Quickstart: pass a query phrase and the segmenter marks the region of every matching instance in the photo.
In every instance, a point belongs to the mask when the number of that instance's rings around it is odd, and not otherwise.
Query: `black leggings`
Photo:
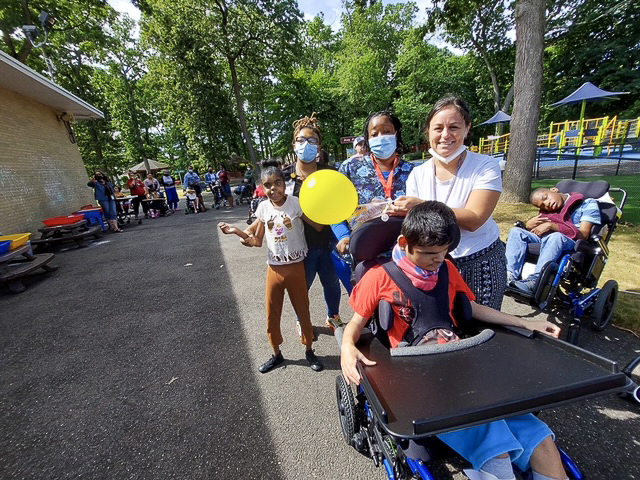
[[[139,209],[141,202],[142,204],[143,213],[146,215],[149,209],[148,202],[142,202],[142,200],[146,199],[146,195],[139,195],[132,199],[132,204],[136,217],[139,213]]]

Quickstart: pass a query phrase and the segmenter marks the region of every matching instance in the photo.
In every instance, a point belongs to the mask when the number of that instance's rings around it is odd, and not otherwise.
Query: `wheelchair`
[[[530,295],[512,286],[507,286],[506,293],[529,301],[532,305],[544,310],[554,307],[569,311],[571,318],[566,339],[570,343],[577,344],[583,317],[589,317],[592,328],[597,331],[602,331],[611,323],[618,296],[618,283],[610,279],[599,289],[598,282],[609,256],[608,244],[616,228],[627,199],[627,192],[619,188],[610,188],[609,183],[605,181],[582,182],[573,180],[564,180],[557,183],[556,188],[563,193],[579,192],[586,198],[597,198],[601,217],[601,224],[593,227],[590,238],[586,240],[581,239],[577,241],[574,251],[564,254],[557,262],[551,262],[544,266],[539,275],[537,284]],[[536,264],[540,249],[540,244],[529,244],[526,258],[525,270]],[[617,206],[609,194],[616,192],[623,195]],[[525,228],[521,223],[515,225]]]
[[[460,325],[465,325],[463,340],[440,345],[410,346],[390,349],[386,332],[390,311],[382,302],[357,345],[366,357],[376,362],[375,366],[357,365],[362,381],[355,391],[340,374],[336,379],[336,394],[341,430],[346,443],[384,469],[389,479],[436,480],[433,463],[458,455],[434,435],[518,415],[537,412],[593,396],[616,392],[635,392],[637,401],[638,387],[630,377],[640,358],[626,371],[620,371],[615,363],[566,342],[538,333],[515,328],[477,325],[471,321],[471,306],[465,295],[456,298],[453,314]],[[367,227],[352,234],[350,248],[353,259],[357,264],[355,279],[360,280],[368,267],[383,262],[376,254],[391,250],[399,232],[401,220],[392,218],[387,224],[375,219]],[[558,448],[569,479],[584,479],[581,470],[564,451]],[[341,346],[344,326],[335,331],[336,339]],[[530,479],[530,472],[518,472],[522,479]]]

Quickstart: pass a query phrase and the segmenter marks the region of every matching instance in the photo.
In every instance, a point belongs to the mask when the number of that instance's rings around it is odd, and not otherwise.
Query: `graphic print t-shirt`
[[[303,261],[307,253],[307,246],[305,241],[302,217],[303,213],[298,198],[288,195],[286,200],[282,206],[276,206],[269,200],[260,203],[256,211],[256,217],[264,223],[265,233],[268,250],[268,265],[283,265]]]

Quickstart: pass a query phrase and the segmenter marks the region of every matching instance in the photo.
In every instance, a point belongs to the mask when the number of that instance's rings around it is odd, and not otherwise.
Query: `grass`
[[[576,180],[585,181],[604,180],[608,181],[611,187],[616,187],[624,189],[628,195],[626,204],[624,208],[623,215],[621,220],[636,225],[640,225],[640,175],[621,175],[617,176],[585,177],[577,177]],[[562,179],[546,179],[542,180],[534,180],[532,183],[532,188],[549,187],[555,186],[555,184]],[[612,196],[618,205],[621,199],[619,194],[613,194]]]
[[[616,280],[619,285],[619,297],[613,321],[614,325],[633,331],[640,336],[640,281],[640,226],[635,226],[628,224],[623,224],[618,226],[609,244],[610,254],[608,262],[600,279],[600,286],[610,279]],[[494,218],[500,227],[501,231],[501,238],[506,242],[509,230],[513,227],[514,222],[520,220],[525,221],[537,214],[537,209],[529,204],[513,204],[500,202],[494,213]],[[557,181],[547,180],[533,183],[535,187],[554,185]],[[639,195],[634,198],[638,204],[638,213],[640,217],[640,185],[636,189]],[[628,202],[633,199],[630,194]],[[640,224],[640,218],[635,223]],[[626,190],[626,186],[619,185]],[[634,177],[640,181],[640,177]],[[614,179],[622,177],[610,177]],[[611,185],[616,184],[610,181]]]

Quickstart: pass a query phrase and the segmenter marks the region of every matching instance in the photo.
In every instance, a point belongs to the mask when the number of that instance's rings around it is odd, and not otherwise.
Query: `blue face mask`
[[[298,158],[302,161],[306,163],[310,163],[314,161],[318,153],[318,145],[312,145],[307,142],[302,143],[296,143],[296,153]]]
[[[371,152],[378,158],[383,159],[387,159],[393,156],[396,150],[397,146],[397,141],[395,133],[390,135],[380,135],[375,137],[369,138],[368,142]]]

